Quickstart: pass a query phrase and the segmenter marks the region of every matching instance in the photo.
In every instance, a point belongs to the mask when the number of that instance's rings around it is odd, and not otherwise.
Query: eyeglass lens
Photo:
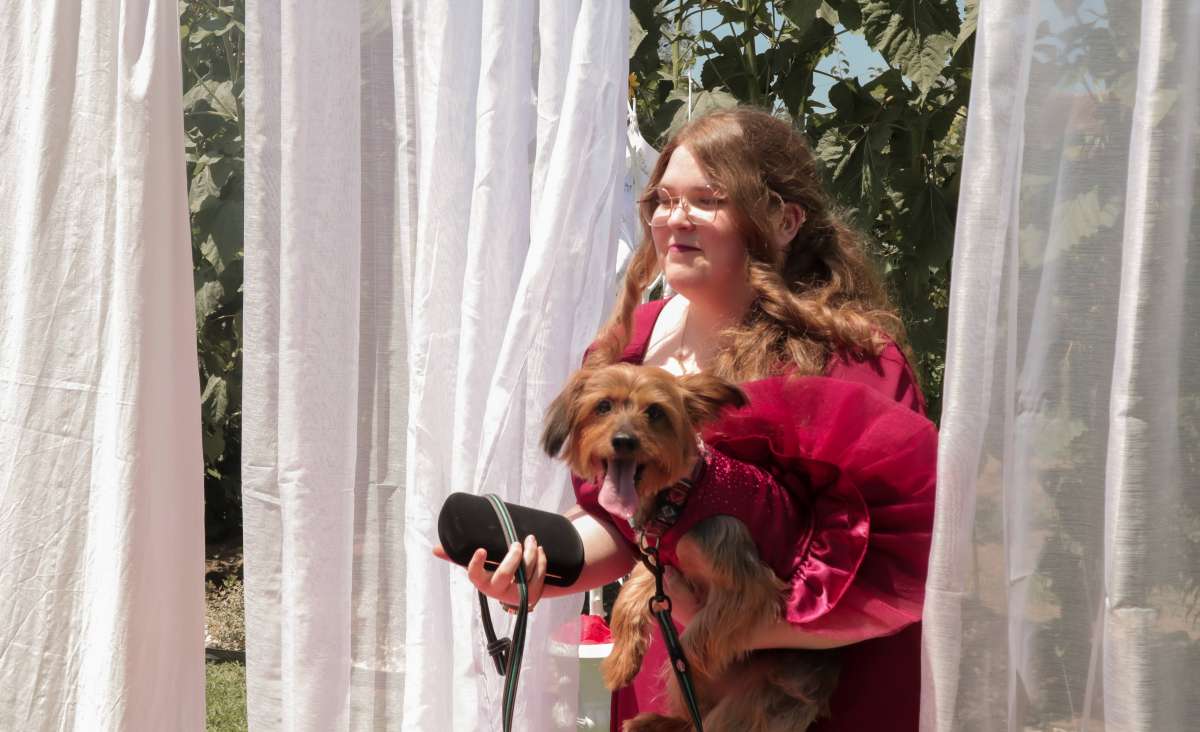
[[[650,226],[657,227],[666,226],[676,207],[682,207],[685,214],[691,223],[712,223],[725,199],[715,188],[699,188],[688,191],[684,196],[674,196],[665,188],[651,189],[641,201],[641,216]]]

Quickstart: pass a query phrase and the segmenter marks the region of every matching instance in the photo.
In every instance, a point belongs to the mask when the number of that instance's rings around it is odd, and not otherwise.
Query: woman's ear
[[[781,205],[775,228],[776,246],[782,248],[787,246],[795,237],[805,222],[807,215],[803,207],[796,203],[784,201]]]
[[[706,373],[699,373],[680,376],[678,381],[684,392],[685,405],[689,419],[696,428],[716,418],[725,407],[741,408],[748,404],[747,398],[742,390],[735,385],[721,378]]]

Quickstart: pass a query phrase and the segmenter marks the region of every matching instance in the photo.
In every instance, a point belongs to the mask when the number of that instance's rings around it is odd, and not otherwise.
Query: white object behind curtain
[[[1200,255],[1196,177],[1200,71],[1200,5],[1191,0],[1055,3],[1032,0],[985,0],[981,6],[955,257],[939,476],[938,512],[926,607],[923,730],[1184,730],[1197,728],[1200,654]]]
[[[622,204],[617,245],[617,288],[620,289],[628,263],[641,241],[641,224],[637,200],[648,183],[658,158],[658,151],[641,135],[634,107],[631,101],[627,106],[627,116],[625,158],[625,173]]]
[[[483,649],[476,598],[462,571],[432,558],[437,510],[451,491],[497,492],[510,501],[557,511],[573,502],[564,467],[547,459],[537,446],[543,410],[578,363],[610,301],[623,161],[628,29],[626,4],[607,2],[364,2],[354,7],[271,1],[248,6],[246,356],[243,473],[247,590],[248,704],[251,730],[498,730],[501,681]],[[515,725],[522,730],[574,729],[579,597],[542,603],[531,619]]]
[[[152,0],[111,0],[85,3],[9,2],[0,6],[0,260],[0,730],[150,731],[204,729],[203,473],[191,255],[187,205],[177,4]]]

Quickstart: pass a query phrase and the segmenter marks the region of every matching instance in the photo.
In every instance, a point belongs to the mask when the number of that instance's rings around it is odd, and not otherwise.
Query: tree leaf
[[[868,226],[874,218],[884,191],[882,178],[886,171],[886,159],[877,146],[878,136],[873,130],[864,126],[854,126],[849,133],[844,133],[835,128],[827,132],[818,143],[816,151],[829,173],[829,188],[842,204],[858,212],[859,225]]]
[[[219,82],[207,79],[203,79],[194,84],[183,97],[183,106],[185,113],[192,113],[205,110],[196,108],[203,102],[213,113],[230,120],[238,119],[238,104],[237,99],[233,92],[233,82],[228,80]]]
[[[724,90],[718,89],[710,91],[702,90],[694,94],[692,116],[694,118],[715,110],[736,107],[738,103],[738,99]],[[688,111],[685,104],[678,109],[673,118],[667,133],[668,138],[674,135],[688,120]]]
[[[220,188],[214,180],[211,169],[208,165],[200,164],[194,174],[189,186],[189,209],[194,214],[219,203]]]
[[[860,28],[862,21],[861,11],[858,5],[858,0],[824,0],[817,11],[817,15],[832,26],[840,24],[847,30],[856,30]]]
[[[711,57],[705,62],[702,68],[700,82],[703,87],[709,89],[716,89],[722,87],[742,101],[749,101],[749,88],[741,56],[741,49],[737,48],[730,53]],[[680,90],[686,93],[686,88]]]
[[[777,89],[790,115],[798,115],[801,107],[810,96],[813,90],[813,74],[811,70],[803,67],[797,68],[801,64],[793,64],[791,73],[781,74]]]
[[[216,375],[210,375],[202,392],[201,399],[202,407],[208,414],[212,422],[221,422],[225,418],[229,402],[227,383],[223,377]]]
[[[222,259],[218,248],[211,234],[200,244],[199,248],[201,255],[213,268],[215,272],[219,275],[224,271],[225,265]]]
[[[946,200],[940,188],[927,182],[912,200],[909,220],[912,233],[913,252],[915,263],[919,267],[941,266],[950,258],[955,227]]]
[[[952,0],[924,0],[917,2],[902,0],[868,0],[863,9],[863,31],[870,45],[904,73],[923,93],[927,93],[947,64],[959,30],[957,10]]]
[[[816,18],[818,10],[823,4],[823,0],[786,0],[778,9],[796,30],[797,34],[802,34],[812,25]]]
[[[636,14],[631,14],[629,25],[629,56],[633,56],[641,42],[649,34],[641,24]]]
[[[224,292],[222,285],[217,281],[204,282],[196,291],[195,296],[196,322],[198,328],[202,326],[209,316],[213,314],[220,306]]]
[[[977,28],[978,15],[979,9],[979,0],[965,0],[965,12],[961,27],[952,50],[952,54],[957,54],[960,49],[964,44],[973,39]]]

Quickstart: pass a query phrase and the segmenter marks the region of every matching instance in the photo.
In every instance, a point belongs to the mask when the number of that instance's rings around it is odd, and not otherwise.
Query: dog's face
[[[697,431],[726,407],[744,407],[747,398],[736,386],[706,373],[677,377],[659,368],[618,363],[597,368],[585,368],[576,373],[548,410],[541,444],[548,454],[557,457],[561,451],[574,474],[590,479],[600,487],[599,504],[615,516],[641,525],[653,508],[656,493],[687,476],[697,451]]]

